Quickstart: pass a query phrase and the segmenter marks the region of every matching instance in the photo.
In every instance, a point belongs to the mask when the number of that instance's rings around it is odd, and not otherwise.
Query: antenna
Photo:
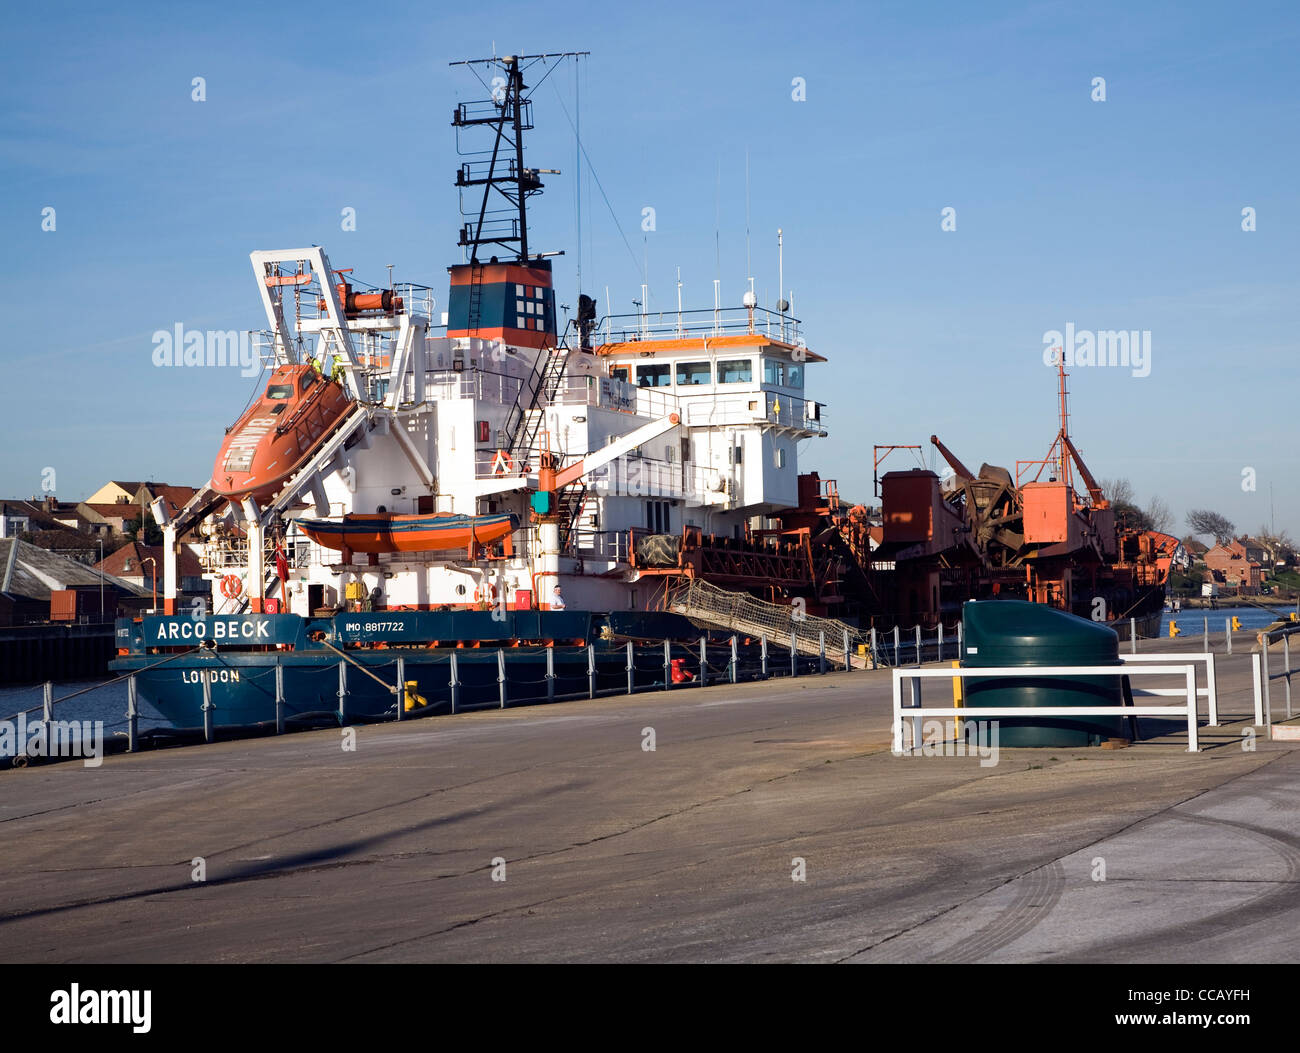
[[[750,288],[749,291],[752,298],[754,290],[750,248],[750,186],[749,151],[747,147],[745,158],[745,222],[746,244],[746,271]],[[752,333],[752,303],[750,314],[751,320],[750,328]]]

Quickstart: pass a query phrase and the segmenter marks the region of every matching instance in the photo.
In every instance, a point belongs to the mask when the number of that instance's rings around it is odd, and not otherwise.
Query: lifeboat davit
[[[473,516],[453,513],[407,514],[378,513],[346,515],[337,520],[315,519],[297,519],[298,528],[323,547],[344,551],[370,553],[464,550],[505,541],[508,545],[511,534],[519,528],[519,516],[508,513]]]
[[[229,431],[215,462],[211,484],[218,493],[236,501],[250,496],[259,504],[269,500],[352,408],[353,402],[342,385],[323,376],[310,365],[283,365],[274,371],[264,392]]]

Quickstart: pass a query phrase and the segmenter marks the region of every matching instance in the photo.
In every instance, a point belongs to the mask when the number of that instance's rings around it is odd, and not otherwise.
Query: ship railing
[[[699,340],[706,337],[756,333],[772,339],[799,346],[804,344],[800,320],[791,315],[760,308],[734,307],[673,312],[661,311],[607,316],[598,323],[597,329],[606,344],[651,340]]]
[[[580,557],[601,559],[613,562],[628,562],[628,535],[626,531],[600,530],[585,526],[578,526],[572,532],[569,554]]]
[[[683,420],[686,425],[694,427],[721,426],[758,426],[769,424],[823,436],[828,434],[825,404],[809,399],[764,389],[760,391],[731,394],[707,401],[691,400],[683,406]]]
[[[610,376],[566,375],[557,387],[551,403],[559,405],[585,405],[605,408],[649,418],[658,419],[680,410],[680,403],[672,392],[637,386]]]
[[[641,456],[624,456],[592,471],[587,480],[588,489],[597,496],[680,499],[696,504],[714,503],[721,492],[716,485],[718,473],[710,469],[690,464]]]
[[[509,405],[513,405],[519,397],[524,383],[524,378],[477,368],[462,371],[446,370],[426,371],[424,389],[426,401],[461,399],[474,399]]]

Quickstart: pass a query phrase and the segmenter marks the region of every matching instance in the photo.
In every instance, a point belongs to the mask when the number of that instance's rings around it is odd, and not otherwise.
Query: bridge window
[[[718,365],[718,375],[719,383],[750,383],[753,379],[752,359],[738,359],[736,360],[719,360]]]
[[[708,384],[712,382],[712,372],[710,362],[686,362],[678,363],[676,370],[676,382],[678,386]]]
[[[609,374],[612,379],[624,382],[628,382],[629,370],[627,366],[614,366],[609,369]]]
[[[772,359],[764,359],[764,383],[773,385],[784,386],[785,382],[785,364],[780,361]]]
[[[651,364],[636,366],[637,386],[642,387],[671,387],[672,378],[669,364]]]
[[[803,365],[793,363],[786,366],[786,386],[797,389],[802,389],[803,385]]]

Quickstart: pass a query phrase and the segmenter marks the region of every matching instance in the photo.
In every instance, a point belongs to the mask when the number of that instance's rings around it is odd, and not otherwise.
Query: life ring
[[[230,599],[238,597],[243,590],[242,581],[236,574],[228,574],[222,578],[220,587],[222,595]]]
[[[492,466],[492,473],[497,476],[508,475],[513,475],[517,473],[517,468],[515,462],[508,452],[502,449],[498,449],[497,453]]]
[[[482,602],[495,603],[498,597],[497,589],[494,584],[489,583],[483,586],[475,588],[474,597],[474,602],[478,603]]]

